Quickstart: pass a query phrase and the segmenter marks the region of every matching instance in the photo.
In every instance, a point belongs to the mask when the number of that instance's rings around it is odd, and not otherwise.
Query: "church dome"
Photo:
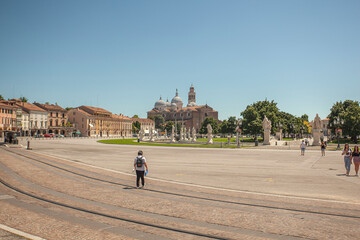
[[[193,107],[197,106],[197,104],[193,102],[190,103],[186,106],[189,107]]]
[[[178,91],[176,88],[176,96],[172,99],[171,103],[175,103],[176,104],[181,103],[182,104],[183,103],[182,99],[178,96]]]
[[[162,100],[161,96],[160,98],[157,102],[156,100],[155,107],[156,108],[162,108],[166,106],[166,104],[164,100]]]
[[[171,104],[167,98],[166,104],[165,102],[166,106],[167,107],[171,107]]]
[[[177,106],[176,103],[171,103],[171,107],[176,107]]]

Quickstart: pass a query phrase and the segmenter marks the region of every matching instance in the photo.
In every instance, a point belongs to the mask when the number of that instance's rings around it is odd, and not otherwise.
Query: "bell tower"
[[[192,84],[190,88],[190,90],[188,94],[188,104],[192,103],[190,102],[196,103],[196,95],[193,84]]]

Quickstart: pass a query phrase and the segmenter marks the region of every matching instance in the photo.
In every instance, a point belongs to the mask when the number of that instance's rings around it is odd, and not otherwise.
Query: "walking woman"
[[[142,188],[146,187],[145,186],[145,181],[144,177],[145,173],[145,167],[147,172],[148,171],[148,167],[145,156],[144,158],[143,155],[143,151],[139,150],[138,152],[138,156],[134,159],[134,168],[136,171],[137,178],[136,179],[136,184],[137,188],[141,188],[139,186],[139,180],[141,179]]]
[[[349,145],[350,144],[346,143],[344,149],[342,153],[343,156],[344,154],[344,159],[346,172],[346,176],[349,176],[350,169],[351,165],[351,161],[352,151],[349,147]]]
[[[326,145],[324,141],[321,141],[321,150],[322,156],[325,156],[325,153]]]
[[[356,146],[355,145],[354,150],[352,154],[352,160],[354,164],[355,168],[355,172],[357,177],[359,176],[358,174],[360,162],[360,154],[358,146]]]

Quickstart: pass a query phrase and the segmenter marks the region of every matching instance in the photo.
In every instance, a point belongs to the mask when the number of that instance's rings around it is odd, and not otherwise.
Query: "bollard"
[[[31,150],[30,145],[30,141],[27,141],[27,150]]]

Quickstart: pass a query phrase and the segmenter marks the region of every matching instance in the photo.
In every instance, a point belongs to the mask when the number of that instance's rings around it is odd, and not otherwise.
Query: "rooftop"
[[[35,103],[33,103],[37,106],[45,110],[50,111],[57,111],[66,112],[66,110],[61,107],[57,105],[51,104],[47,104]]]

